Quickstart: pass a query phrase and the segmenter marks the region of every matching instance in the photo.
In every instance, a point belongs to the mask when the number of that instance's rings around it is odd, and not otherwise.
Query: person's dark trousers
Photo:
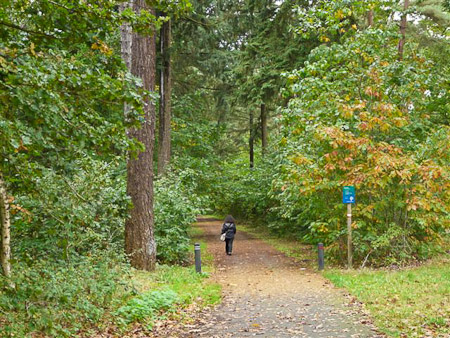
[[[235,239],[231,238],[233,239],[227,239],[225,240],[226,244],[226,252],[227,254],[231,254],[232,252],[233,240]]]

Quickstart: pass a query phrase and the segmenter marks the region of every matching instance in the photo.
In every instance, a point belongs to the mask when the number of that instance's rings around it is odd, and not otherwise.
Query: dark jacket
[[[226,239],[233,239],[236,233],[236,227],[235,223],[224,223],[222,229],[221,234],[227,233],[226,234]]]

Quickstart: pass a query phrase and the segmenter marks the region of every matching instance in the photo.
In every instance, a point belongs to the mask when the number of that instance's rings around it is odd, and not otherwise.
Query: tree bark
[[[261,129],[262,149],[262,155],[264,156],[266,152],[267,148],[267,116],[266,107],[264,103],[262,103],[261,106]]]
[[[10,239],[10,208],[8,199],[6,191],[6,185],[4,181],[1,172],[0,175],[0,205],[1,237],[1,245],[0,260],[4,276],[9,277],[11,273],[10,260],[11,256]]]
[[[250,168],[253,168],[254,166],[254,135],[253,126],[254,114],[252,110],[250,110],[249,123],[249,160]]]
[[[371,11],[370,9],[367,15],[368,27],[372,27],[374,23],[374,12],[372,8]]]
[[[160,95],[159,118],[158,170],[158,175],[163,175],[170,161],[171,151],[171,92],[172,88],[171,77],[171,59],[170,55],[171,35],[171,22],[169,21],[163,23],[160,33],[161,70],[160,75]]]
[[[142,270],[154,270],[156,261],[156,244],[154,239],[153,190],[153,153],[155,129],[155,106],[148,96],[144,100],[144,113],[140,128],[132,128],[128,130],[128,136],[139,141],[145,146],[145,150],[139,153],[137,157],[130,156],[127,165],[127,193],[131,198],[133,206],[125,225],[125,250],[128,255],[132,266]],[[147,36],[136,33],[131,33],[131,29],[122,27],[122,54],[133,75],[142,79],[143,89],[147,91],[154,91],[155,87],[156,55],[156,48],[155,35]],[[131,2],[134,11],[138,13],[144,9],[154,13],[148,6],[145,0],[135,0]]]
[[[399,41],[398,46],[398,58],[401,62],[402,59],[403,61],[404,47],[406,39],[407,16],[406,11],[408,9],[409,5],[409,0],[404,0],[404,12],[401,18],[400,28],[401,38]]]

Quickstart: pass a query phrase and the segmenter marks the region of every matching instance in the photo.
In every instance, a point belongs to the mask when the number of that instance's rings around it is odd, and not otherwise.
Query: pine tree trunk
[[[161,66],[160,79],[160,96],[159,119],[159,128],[158,171],[158,175],[163,175],[167,166],[170,162],[171,146],[171,85],[172,87],[171,78],[171,64],[170,66],[171,59],[170,55],[171,35],[171,22],[169,21],[163,24],[161,28],[160,37]]]
[[[0,241],[1,245],[0,260],[4,276],[9,277],[11,273],[10,260],[11,256],[10,241],[10,208],[8,199],[6,191],[6,185],[4,181],[1,172],[0,174],[0,205],[1,237]]]
[[[403,60],[404,48],[405,43],[406,39],[407,16],[407,15],[408,14],[404,13],[403,14],[401,18],[400,28],[401,38],[399,41],[398,48],[398,56],[399,60]],[[405,13],[409,6],[409,0],[404,0],[404,12],[405,10]]]
[[[250,110],[249,123],[249,156],[250,168],[253,168],[254,166],[254,137],[253,126],[254,114],[252,110]]]
[[[153,206],[153,154],[155,127],[155,106],[147,96],[143,107],[144,113],[140,128],[132,128],[127,132],[130,138],[136,139],[145,146],[145,150],[139,153],[137,157],[129,157],[127,167],[127,193],[131,198],[133,206],[125,225],[125,251],[129,256],[132,267],[143,270],[154,270],[156,260],[156,246],[153,228],[154,223]],[[156,53],[155,36],[146,36],[130,32],[132,30],[122,27],[122,54],[133,75],[142,79],[143,89],[147,91],[154,91],[155,87]],[[145,9],[154,13],[147,5],[145,0],[133,0],[132,5],[135,12]]]
[[[262,151],[263,157],[265,153],[267,148],[267,116],[266,107],[264,103],[262,103],[261,106],[261,131],[262,147]]]

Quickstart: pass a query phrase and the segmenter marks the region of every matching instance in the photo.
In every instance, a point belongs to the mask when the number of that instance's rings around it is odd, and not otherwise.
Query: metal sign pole
[[[351,226],[352,222],[352,209],[351,205],[355,203],[355,187],[353,186],[344,186],[343,189],[343,203],[348,205],[347,206],[347,218],[348,240],[347,244],[348,250],[348,268],[351,269],[352,267],[352,230]]]
[[[347,206],[347,218],[348,238],[348,244],[347,242],[348,250],[348,268],[351,269],[352,269],[352,230],[351,226],[352,222],[352,210],[351,203],[348,203]]]

